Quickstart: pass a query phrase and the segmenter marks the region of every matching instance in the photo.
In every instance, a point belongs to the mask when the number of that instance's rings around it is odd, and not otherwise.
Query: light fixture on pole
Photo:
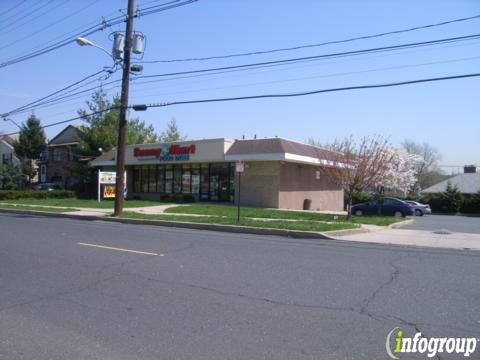
[[[9,121],[13,123],[15,125],[21,130],[22,128],[19,124],[12,119],[11,118],[3,117],[3,119],[5,122]]]
[[[91,46],[99,49],[106,53],[108,56],[114,60],[116,60],[115,59],[109,51],[104,48],[96,44],[90,40],[82,37],[77,37],[76,40],[77,44],[81,46]]]

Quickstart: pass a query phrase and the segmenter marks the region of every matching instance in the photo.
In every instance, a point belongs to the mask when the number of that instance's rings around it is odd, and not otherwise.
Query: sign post
[[[244,160],[237,160],[236,163],[236,172],[238,175],[238,190],[237,209],[237,223],[241,222],[240,221],[240,202],[241,196],[240,198],[241,192],[241,174],[244,172],[245,166]]]
[[[99,170],[98,173],[98,202],[102,201],[101,200],[101,184],[106,185],[104,190],[104,198],[114,198],[115,196],[115,191],[112,192],[112,185],[116,185],[116,172],[103,172]],[[123,178],[126,179],[126,173]]]

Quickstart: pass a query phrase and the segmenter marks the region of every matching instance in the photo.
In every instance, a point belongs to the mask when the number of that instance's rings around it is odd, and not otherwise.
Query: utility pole
[[[114,216],[118,216],[122,214],[123,210],[124,200],[125,176],[125,147],[127,128],[127,115],[129,92],[130,62],[132,43],[133,26],[134,4],[134,0],[128,0],[128,5],[126,25],[126,30],[124,46],[123,71],[122,79],[121,102],[120,117],[119,121],[117,149],[116,164],[116,188],[115,201]]]

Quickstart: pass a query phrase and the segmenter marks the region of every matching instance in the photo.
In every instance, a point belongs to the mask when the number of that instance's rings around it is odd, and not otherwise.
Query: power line
[[[138,76],[136,79],[144,78],[165,77],[181,75],[203,73],[208,72],[228,70],[268,66],[273,66],[285,64],[329,58],[335,58],[349,56],[355,56],[368,53],[374,53],[386,51],[392,51],[400,49],[428,46],[439,44],[476,39],[480,38],[480,34],[474,34],[465,36],[411,43],[389,46],[365,49],[343,52],[334,53],[310,56],[293,58],[278,60],[245,64],[229,66],[210,68],[160,74]]]
[[[310,56],[305,58],[301,58],[280,60],[271,62],[250,64],[227,67],[189,71],[176,73],[161,74],[141,76],[134,79],[138,79],[156,77],[172,77],[167,79],[168,81],[213,74],[214,75],[229,72],[248,70],[252,68],[256,69],[274,66],[279,62],[280,64],[296,62],[300,59],[302,61],[313,61]],[[84,84],[76,89],[43,102],[39,102],[42,98],[37,101],[29,107],[25,106],[19,109],[15,109],[16,114],[23,113],[35,108],[36,109],[55,105],[62,102],[75,97],[79,98],[83,96],[76,96],[90,91],[98,89],[104,85],[117,83],[121,80],[114,80],[102,85],[93,87],[79,91],[75,91],[88,84]],[[471,39],[476,36],[480,36],[480,34],[475,35],[470,35],[466,37],[442,39],[429,41],[418,43],[404,44],[381,48],[358,50],[352,52],[328,54],[313,56],[314,60],[318,58],[322,59],[331,57],[346,56],[351,54],[356,55],[360,53],[384,50],[388,51],[393,48],[397,50],[407,48],[412,46],[417,47],[419,46],[434,45],[439,43],[456,41],[463,38]],[[434,64],[437,62],[432,62],[420,65]],[[56,94],[55,93],[45,97],[46,99]],[[398,68],[402,68],[402,66],[397,67],[390,67],[393,69]],[[187,74],[197,74],[195,75],[183,76]],[[369,70],[364,72],[377,71],[375,70]],[[148,82],[140,82],[141,85]],[[441,61],[437,63],[443,63],[446,61]],[[72,84],[69,88],[76,84]]]
[[[30,38],[37,35],[42,32],[70,18],[75,16],[89,8],[99,1],[100,0],[93,0],[92,2],[69,14],[54,22],[53,22],[42,28],[32,32],[1,47],[0,46],[0,50],[2,50]]]
[[[6,67],[24,61],[37,57],[68,45],[74,41],[78,36],[85,37],[121,23],[125,21],[124,16],[122,15],[109,20],[106,20],[81,32],[43,48],[26,54],[22,56],[5,61],[0,64],[0,68]],[[138,10],[134,17],[140,17],[171,9],[185,5],[198,1],[199,0],[189,0],[166,6],[158,5],[146,9],[152,9],[144,12],[142,9]],[[169,2],[165,4],[170,4],[173,2]]]
[[[250,52],[204,57],[200,57],[179,59],[161,60],[144,61],[141,63],[164,63],[181,62],[204,61],[216,59],[223,59],[256,55],[270,54],[280,52],[291,51],[309,48],[319,47],[328,45],[346,43],[361,40],[383,37],[388,35],[392,35],[410,32],[418,30],[436,27],[461,22],[472,20],[480,18],[480,14],[473,16],[454,19],[436,23],[419,26],[398,30],[356,37],[313,44],[302,45],[291,47],[273,49]]]
[[[196,90],[178,91],[174,92],[170,91],[164,94],[141,95],[142,98],[163,95],[171,95],[187,93],[191,93],[215,90],[219,90],[243,87],[248,87],[261,85],[282,83],[296,81],[317,79],[320,78],[328,78],[356,74],[368,73],[382,71],[411,68],[432,65],[441,64],[464,61],[478,59],[480,58],[480,56],[456,59],[440,61],[415,64],[403,65],[371,69],[346,72],[339,72],[331,74],[324,74],[320,75],[303,77],[259,82],[236,85],[226,86]],[[158,89],[160,87],[145,89],[147,91]],[[137,91],[134,96],[139,96]]]
[[[304,96],[323,93],[370,89],[375,88],[395,87],[413,84],[422,83],[443,81],[457,79],[479,77],[480,73],[456,75],[433,78],[420,79],[397,82],[378,84],[364,85],[335,88],[307,91],[303,92],[276,94],[269,94],[246,96],[223,98],[204,99],[169,102],[165,103],[149,104],[150,105],[139,104],[128,106],[134,110],[144,110],[155,107],[163,107],[177,105],[203,103],[220,102],[246,100],[269,98],[279,98]],[[41,128],[46,128],[70,122],[112,110],[121,108],[118,106],[114,106],[103,110],[61,121],[42,126]],[[13,135],[18,134],[18,132],[6,134],[4,135]]]
[[[10,12],[11,11],[15,9],[25,3],[28,0],[23,0],[12,7],[4,11],[3,12],[0,16],[4,16]]]
[[[35,108],[35,104],[41,103],[41,101],[49,98],[53,96],[71,88],[91,78],[97,76],[102,73],[106,73],[111,74],[116,71],[115,67],[111,69],[103,69],[85,77],[65,87],[36,100],[0,115],[1,117],[5,117],[13,114],[18,113],[21,111],[30,110],[31,108]]]
[[[51,8],[32,18],[18,24],[18,19],[16,22],[15,26],[5,31],[2,31],[2,35],[8,34],[17,29],[27,24],[30,24],[35,20],[49,13],[53,10],[66,4],[69,0],[65,0],[61,3],[56,5],[52,8]]]
[[[37,7],[29,8],[30,11],[24,14],[25,10],[23,10],[14,15],[10,17],[11,22],[8,22],[1,27],[0,26],[0,31],[2,31],[12,25],[13,25],[20,20],[33,14],[46,6],[40,2],[36,4],[40,6]],[[18,17],[17,19],[18,15],[22,15],[19,18]],[[49,4],[53,3],[52,2],[51,0]]]
[[[274,94],[267,94],[224,98],[201,99],[195,100],[178,101],[145,105],[132,105],[133,109],[137,108],[143,110],[152,107],[163,107],[175,105],[205,103],[230,101],[249,100],[254,99],[275,98],[296,97],[324,93],[367,89],[378,88],[393,87],[414,84],[458,79],[479,77],[480,73],[473,73],[471,74],[467,74],[448,76],[433,78],[420,79],[398,82],[354,86],[335,88],[316,90],[292,93]]]
[[[65,120],[41,126],[39,127],[42,129],[62,124],[70,122],[81,119],[84,119],[90,116],[98,115],[99,114],[120,108],[120,106],[113,106],[99,111],[91,112],[93,113],[86,114]],[[5,135],[10,136],[12,135],[19,134],[19,132],[14,132],[7,134],[2,134]]]

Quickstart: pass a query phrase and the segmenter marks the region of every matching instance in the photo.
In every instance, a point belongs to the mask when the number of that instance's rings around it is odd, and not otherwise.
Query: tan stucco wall
[[[241,176],[241,205],[244,206],[270,207],[274,208],[278,207],[278,197],[280,174],[280,162],[246,162],[245,172]],[[236,176],[236,185],[235,189],[236,199],[236,204],[238,199],[238,176]]]
[[[303,205],[304,199],[312,199],[311,210],[324,210],[339,211],[343,210],[343,190],[330,178],[325,174],[320,166],[289,163],[282,163],[280,167],[279,207],[287,209],[302,209]],[[316,178],[316,171],[320,171],[320,179]]]

